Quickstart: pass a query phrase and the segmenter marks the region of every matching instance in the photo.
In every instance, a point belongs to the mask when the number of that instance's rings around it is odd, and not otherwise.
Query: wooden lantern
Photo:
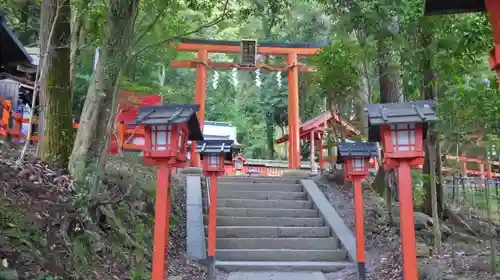
[[[200,158],[203,162],[203,172],[205,176],[219,175],[223,175],[225,171],[224,166],[225,160],[232,161],[232,148],[233,140],[207,140],[203,141],[197,142],[197,151],[200,155]]]
[[[243,170],[244,164],[245,164],[247,160],[243,156],[239,155],[238,156],[237,155],[233,161],[234,167],[234,169],[239,171]]]
[[[368,116],[369,134],[369,141],[382,141],[383,151],[383,159],[384,169],[389,170],[397,168],[398,182],[397,182],[400,207],[400,224],[402,244],[403,266],[403,274],[405,280],[411,280],[418,279],[418,264],[416,254],[416,247],[413,211],[413,199],[411,167],[417,166],[423,163],[424,159],[423,142],[426,132],[426,124],[430,122],[436,122],[438,119],[434,111],[435,104],[434,101],[416,101],[414,102],[375,104],[370,104],[364,109]]]
[[[426,132],[426,123],[430,122],[434,122],[438,120],[433,108],[435,107],[434,101],[414,101],[416,102],[373,104],[368,105],[365,110],[368,116],[369,132],[369,141],[380,141],[383,149],[383,158],[384,168],[388,169],[392,169],[398,166],[398,162],[402,160],[408,160],[411,167],[423,164],[424,155],[423,142]]]
[[[354,142],[350,143],[344,142],[338,145],[338,150],[339,154],[338,158],[337,163],[344,163],[344,174],[346,180],[351,180],[354,178],[358,178],[362,179],[366,177],[369,173],[370,165],[370,159],[379,156],[379,148],[377,143],[365,142]]]
[[[141,107],[138,115],[132,125],[140,125],[144,126],[145,137],[144,152],[144,158],[147,163],[152,163],[160,161],[167,161],[171,163],[176,163],[180,166],[185,163],[187,156],[187,140],[202,140],[203,138],[196,113],[199,109],[199,105],[177,105],[169,104],[163,105]]]

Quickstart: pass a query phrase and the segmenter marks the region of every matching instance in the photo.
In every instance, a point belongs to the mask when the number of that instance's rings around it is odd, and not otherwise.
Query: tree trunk
[[[269,115],[268,119],[267,117],[265,122],[266,128],[266,137],[268,149],[268,157],[271,161],[272,160],[275,158],[274,139],[274,124],[272,123],[272,119]]]
[[[81,11],[75,8],[73,12],[74,12],[72,20],[71,29],[70,62],[70,81],[71,99],[71,103],[73,103],[74,94],[76,82],[77,68],[77,58],[79,54],[80,49],[80,33],[82,29],[82,15],[76,13]]]
[[[269,112],[264,112],[268,115],[265,119],[266,133],[266,139],[268,155],[268,159],[272,160],[275,158],[274,135],[274,124],[272,116],[275,110],[274,105]],[[264,40],[271,40],[272,34],[272,28],[274,27],[275,21],[271,17],[275,15],[262,14],[262,28],[264,32]],[[258,1],[254,1],[255,5],[264,10],[262,6]],[[268,64],[270,60],[270,56],[265,56],[265,63]],[[268,79],[265,83],[269,82]]]
[[[84,179],[89,172],[96,172],[104,166],[107,157],[109,144],[108,138],[110,120],[114,119],[113,112],[117,109],[112,106],[115,96],[115,87],[118,82],[129,52],[139,0],[110,0],[108,11],[107,35],[102,47],[96,71],[89,88],[80,119],[80,126],[78,130],[68,168],[74,177],[78,180]]]
[[[428,194],[429,199],[431,202],[433,225],[434,249],[434,253],[438,255],[441,253],[441,247],[442,249],[441,240],[440,219],[438,211],[437,189],[436,174],[436,168],[435,170],[437,155],[435,148],[436,147],[435,142],[438,140],[433,137],[428,137],[427,141],[427,154],[429,158],[430,175],[429,178],[430,191]]]
[[[43,0],[41,8],[41,50],[48,50],[43,59],[45,64],[41,84],[42,116],[44,121],[43,130],[43,140],[40,147],[40,156],[42,160],[61,166],[66,166],[70,155],[74,137],[74,133],[72,125],[72,120],[70,96],[69,58],[70,52],[69,48],[70,36],[70,19],[71,13],[69,0]],[[54,25],[51,42],[48,42],[50,31]]]
[[[437,95],[436,76],[433,70],[433,56],[432,52],[433,46],[433,29],[432,22],[427,19],[423,19],[421,23],[420,32],[421,47],[423,50],[421,64],[421,70],[424,78],[422,88],[422,99],[427,100],[432,99],[437,100]],[[436,185],[436,195],[438,216],[442,217],[444,208],[443,191],[441,176],[441,170],[442,164],[440,154],[441,156],[441,148],[439,142],[439,133],[434,129],[434,125],[429,125],[429,128],[427,136],[432,141],[424,141],[425,151],[429,150],[428,144],[433,144],[432,150],[435,151],[434,157],[435,166],[434,170]],[[424,188],[426,189],[426,193],[428,194],[424,203],[424,212],[430,216],[433,214],[432,189],[429,180],[424,180]],[[431,157],[430,153],[426,153],[423,169],[423,174],[431,174],[430,169],[431,169],[430,164]]]
[[[394,35],[390,32],[389,28],[386,28],[378,34],[377,42],[378,68],[379,77],[380,97],[380,103],[391,103],[400,102],[400,77],[396,65],[391,53],[392,49],[392,39]],[[377,191],[379,195],[384,196],[388,199],[392,199],[392,190],[391,186],[387,185],[388,180],[384,178],[390,174],[384,171],[382,166],[378,171],[375,179],[373,183],[373,187]],[[389,206],[390,202],[385,201]]]

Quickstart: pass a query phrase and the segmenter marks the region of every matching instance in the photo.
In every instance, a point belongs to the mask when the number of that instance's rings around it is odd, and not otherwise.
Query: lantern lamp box
[[[144,154],[145,160],[149,163],[168,160],[173,162],[182,163],[186,161],[187,149],[187,141],[190,140],[194,141],[203,140],[203,136],[200,127],[196,114],[199,109],[199,105],[188,105],[166,104],[165,105],[145,106],[140,108],[137,117],[130,125],[137,125],[144,126],[145,136],[145,145]]]
[[[425,0],[424,15],[438,15],[447,14],[462,13],[481,12],[485,11],[485,0]]]
[[[419,100],[419,101],[396,103],[370,104],[365,107],[365,111],[367,118],[368,128],[368,141],[373,142],[380,142],[381,140],[380,126],[387,125],[395,125],[423,123],[424,124],[437,121],[438,119],[435,113],[436,105],[435,100]],[[427,125],[423,125],[423,136],[426,136]]]
[[[349,143],[345,142],[337,145],[338,151],[337,163],[344,163],[346,179],[351,180],[355,175],[359,178],[367,176],[369,173],[369,160],[374,157],[378,157],[380,149],[379,148],[378,143],[370,142],[355,142]]]
[[[424,157],[423,142],[427,128],[426,124],[430,122],[434,122],[439,121],[434,111],[435,102],[431,101],[422,101],[399,103],[371,104],[366,107],[364,111],[368,114],[369,136],[369,141],[379,141],[382,143],[383,151],[384,168],[389,169],[397,167],[399,160],[405,159],[410,160],[410,166],[420,165]]]
[[[225,161],[232,161],[232,146],[234,142],[233,140],[206,140],[197,142],[197,151],[200,155],[200,159],[203,160],[203,169],[204,173],[209,172],[224,172],[224,165]]]

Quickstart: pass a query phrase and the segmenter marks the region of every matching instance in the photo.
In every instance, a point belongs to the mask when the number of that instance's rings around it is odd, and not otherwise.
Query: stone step
[[[297,238],[320,237],[332,237],[329,227],[291,227],[261,226],[217,226],[216,236],[220,238],[285,238],[290,237]],[[206,226],[205,233],[208,234],[208,229]]]
[[[253,217],[319,217],[318,211],[314,209],[282,209],[256,208],[240,208],[222,207],[221,208],[219,204],[217,211],[218,216],[235,216],[242,217],[240,216]]]
[[[222,261],[347,261],[347,252],[343,250],[302,250],[280,249],[216,249],[216,259]]]
[[[222,176],[224,177],[219,177],[218,182],[234,182],[267,183],[290,183],[295,184],[300,182],[297,178],[277,177],[268,176],[270,177],[261,176],[257,177],[258,176]]]
[[[228,189],[229,190],[218,190],[218,198],[239,199],[246,199],[279,200],[305,200],[307,197],[305,192],[292,192],[270,191],[236,191]]]
[[[325,225],[321,218],[306,218],[284,217],[246,217],[224,216],[217,216],[217,226],[274,226],[291,227],[295,226],[300,227],[317,227]],[[206,215],[205,217],[205,225],[208,221]]]
[[[260,272],[254,271],[250,272],[246,271],[241,271],[239,272],[233,272],[229,274],[227,280],[256,280],[254,279],[263,280],[305,280],[303,279],[312,280],[326,280],[326,279],[323,273],[318,271],[314,272],[302,272],[304,271],[296,272],[278,272],[274,271],[270,272]]]
[[[222,182],[218,184],[218,190],[222,190],[245,191],[271,191],[294,192],[300,192],[304,190],[301,184],[285,183],[263,183],[261,184],[247,183]]]
[[[267,200],[245,199],[218,199],[217,203],[218,207],[248,208],[270,208],[293,209],[312,209],[312,202],[305,200]]]
[[[338,271],[345,268],[354,266],[354,264],[346,261],[344,262],[310,262],[296,261],[292,262],[282,261],[274,261],[270,262],[262,261],[257,261],[253,262],[247,261],[216,261],[215,265],[217,268],[227,272],[246,271],[311,271],[332,272]]]
[[[217,238],[216,243],[217,249],[287,249],[304,250],[308,249],[313,250],[329,250],[338,249],[339,241],[336,237],[329,237],[325,238]]]

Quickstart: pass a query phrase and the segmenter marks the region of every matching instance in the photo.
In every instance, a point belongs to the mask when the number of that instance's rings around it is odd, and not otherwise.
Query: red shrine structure
[[[326,47],[330,43],[285,43],[263,42],[258,43],[254,40],[230,41],[206,40],[179,38],[174,45],[178,52],[195,52],[197,55],[196,59],[190,60],[176,60],[172,62],[172,67],[177,68],[194,68],[196,72],[196,82],[194,103],[200,105],[200,110],[198,113],[198,118],[203,130],[206,94],[207,72],[209,69],[218,70],[228,70],[235,69],[253,71],[260,69],[270,71],[280,71],[288,73],[288,118],[290,139],[289,152],[289,168],[294,169],[300,168],[300,135],[299,112],[299,72],[312,72],[312,69],[300,63],[299,58],[302,56],[311,56],[320,51],[322,47]],[[285,56],[288,63],[281,65],[270,65],[256,61],[257,54],[276,56]],[[241,62],[218,62],[210,60],[209,55],[211,53],[241,54]],[[196,143],[192,143],[191,148],[191,166],[200,166],[199,155],[196,154]]]
[[[325,133],[325,123],[326,125],[326,129],[333,128],[343,136],[347,138],[353,137],[361,135],[361,131],[338,114],[327,111],[299,125],[299,139],[303,141],[310,141],[310,154],[314,155],[317,148],[319,156],[319,165],[320,169],[324,169],[324,162],[323,149],[324,151],[323,141]],[[277,144],[287,143],[290,139],[290,135],[285,135],[274,142]],[[311,158],[311,163],[313,165],[314,157],[313,155]]]

